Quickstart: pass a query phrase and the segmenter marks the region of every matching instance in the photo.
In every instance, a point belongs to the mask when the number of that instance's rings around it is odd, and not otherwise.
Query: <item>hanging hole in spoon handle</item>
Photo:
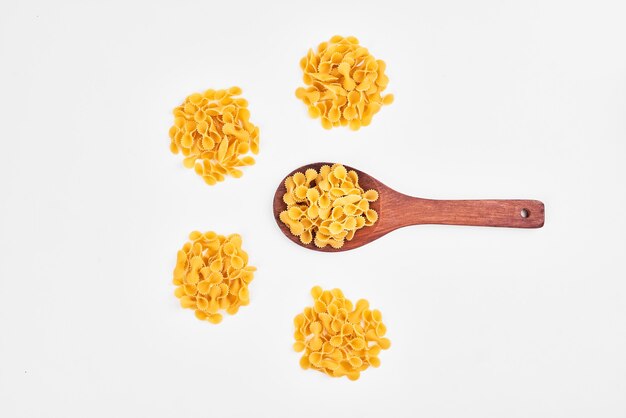
[[[408,206],[413,218],[412,224],[434,224],[501,227],[522,228],[540,228],[544,225],[545,217],[545,208],[542,202],[535,200],[437,200],[413,198]]]

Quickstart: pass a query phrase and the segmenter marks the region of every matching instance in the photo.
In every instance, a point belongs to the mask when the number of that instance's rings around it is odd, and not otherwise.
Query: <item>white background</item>
[[[15,2],[0,2],[0,417],[220,416],[317,417],[626,417],[626,167],[626,7],[622,1],[576,1],[302,2],[203,1]],[[546,202],[546,227],[530,230],[432,226],[404,228],[360,249],[340,254],[321,254],[298,247],[282,236],[271,217],[272,193],[284,175],[302,164],[323,160],[342,162],[362,169],[404,193],[431,198],[533,198]],[[193,91],[241,85],[262,135],[258,165],[248,168],[243,176],[210,188],[168,150],[171,109]],[[394,104],[382,109],[370,126],[355,133],[343,128],[325,132],[293,95],[301,80],[298,62],[307,50],[335,34],[354,35],[377,57],[386,60]],[[352,299],[365,298],[382,311],[393,347],[381,354],[382,367],[366,371],[357,383],[300,370],[292,344],[292,317],[310,303],[310,287],[340,287]],[[170,281],[176,253],[193,229],[241,233],[252,264],[260,269],[251,287],[251,304],[217,326],[194,319],[193,312],[179,307]]]

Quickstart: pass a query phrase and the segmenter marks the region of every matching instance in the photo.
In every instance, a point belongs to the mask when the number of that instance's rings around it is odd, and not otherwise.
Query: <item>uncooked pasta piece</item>
[[[368,301],[361,299],[354,304],[344,296],[340,289],[324,290],[317,285],[310,290],[314,301],[313,307],[308,307],[294,318],[294,350],[303,353],[299,365],[304,369],[314,369],[325,373],[332,377],[347,376],[351,381],[360,378],[360,373],[370,367],[380,367],[379,351],[389,349],[391,342],[385,336],[386,328],[382,321],[382,314],[377,310],[370,310]]]
[[[309,115],[314,118],[321,118],[321,124],[326,129],[341,126],[347,126],[354,131],[370,124],[373,116],[382,106],[393,103],[393,95],[389,94],[383,96],[382,92],[386,89],[389,80],[385,73],[386,66],[384,61],[375,59],[367,49],[361,46],[355,37],[333,36],[330,41],[321,43],[315,51],[311,49],[300,61],[300,66],[303,72],[303,81],[307,87],[299,87],[296,91],[296,97],[304,102],[308,109]]]
[[[177,287],[174,293],[183,308],[195,309],[196,318],[216,324],[222,321],[222,314],[218,311],[223,310],[232,315],[236,313],[240,306],[249,305],[249,291],[248,286],[253,278],[255,267],[248,265],[248,254],[241,248],[242,242],[241,236],[237,234],[232,234],[228,236],[219,235],[212,231],[202,233],[198,231],[194,231],[189,234],[189,240],[177,254],[176,266],[173,273],[173,282]]]
[[[358,229],[375,224],[378,218],[377,212],[370,208],[370,203],[378,200],[378,194],[374,189],[365,191],[358,185],[358,174],[354,170],[348,171],[343,165],[335,164],[331,167],[327,165],[322,166],[319,171],[310,168],[304,173],[297,172],[285,180],[286,191],[282,198],[287,207],[279,215],[280,221],[285,224],[293,235],[298,236],[303,244],[312,244],[320,248],[328,246],[337,249],[341,248],[346,240],[351,241]]]
[[[185,167],[192,168],[208,185],[213,185],[224,180],[226,176],[241,177],[244,173],[238,168],[255,164],[254,158],[245,154],[250,153],[259,154],[259,128],[249,121],[250,113],[245,99],[238,97],[241,93],[240,87],[232,87],[226,90],[206,90],[203,94],[195,93],[187,97],[183,103],[174,109],[174,125],[169,129],[170,149],[174,154],[182,153],[184,157],[183,163]]]

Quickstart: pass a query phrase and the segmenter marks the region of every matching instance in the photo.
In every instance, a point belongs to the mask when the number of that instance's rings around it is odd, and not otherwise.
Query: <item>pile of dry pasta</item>
[[[360,378],[360,373],[370,366],[376,367],[380,366],[379,352],[390,347],[390,340],[384,337],[386,328],[382,321],[382,314],[377,310],[370,310],[368,301],[361,299],[354,304],[343,295],[340,289],[324,290],[317,286],[310,291],[315,303],[312,307],[306,307],[303,313],[298,314],[294,320],[295,329],[294,336],[295,340],[294,349],[299,352],[304,352],[300,361],[301,368],[314,369],[335,377],[347,376],[351,381]]]
[[[241,249],[242,242],[241,235],[233,234],[226,237],[211,231],[203,233],[194,230],[189,236],[190,241],[185,243],[182,249],[178,251],[176,266],[173,273],[173,282],[176,286],[175,295],[179,298],[182,307],[194,309],[197,318],[216,324],[222,321],[222,316],[218,311],[223,310],[232,315],[236,313],[240,306],[249,305],[249,294],[248,285],[253,279],[255,267],[248,265],[248,254]]]
[[[299,237],[301,242],[305,244],[314,243],[319,249],[329,245],[335,248],[341,248],[346,240],[350,241],[358,230],[364,227],[373,225],[379,219],[376,211],[370,208],[370,203],[378,200],[378,193],[374,190],[364,190],[359,186],[357,173],[353,170],[348,171],[343,165],[335,164],[332,166],[324,165],[319,170],[309,169],[304,173],[298,172],[286,179],[285,183],[286,191],[282,198],[286,205],[286,209],[280,213],[279,220],[289,227],[291,233]]]
[[[306,104],[311,118],[321,118],[321,125],[327,129],[340,126],[349,126],[353,131],[371,123],[373,115],[377,113],[383,105],[392,104],[393,95],[382,95],[389,81],[385,73],[386,66],[384,61],[378,60],[352,36],[344,37],[338,35],[332,37],[329,41],[319,44],[317,51],[310,50],[300,61],[300,66],[303,72],[303,81],[307,87],[301,87],[296,90],[296,96]]]
[[[244,155],[251,151],[254,155],[259,153],[259,128],[250,122],[250,113],[247,108],[248,103],[244,98],[236,97],[242,93],[240,87],[232,87],[226,90],[206,90],[203,94],[195,93],[187,97],[182,104],[174,109],[174,124],[169,131],[171,151],[175,154],[181,151],[185,158],[183,162],[186,168],[193,168],[198,175],[202,176],[207,184],[212,185],[224,180],[227,174],[238,179],[244,173],[238,168],[256,163],[253,157]]]

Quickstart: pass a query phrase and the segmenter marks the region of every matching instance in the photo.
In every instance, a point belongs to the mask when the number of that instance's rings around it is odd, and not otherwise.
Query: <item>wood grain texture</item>
[[[359,184],[364,190],[376,189],[380,198],[369,206],[379,214],[379,219],[373,226],[365,227],[357,231],[352,241],[346,241],[341,249],[335,249],[331,247],[319,248],[312,243],[308,245],[301,243],[298,237],[291,234],[288,227],[280,221],[279,215],[287,207],[282,198],[286,190],[283,180],[276,191],[273,202],[274,217],[283,234],[297,244],[308,249],[325,252],[339,252],[357,248],[375,240],[399,228],[412,225],[429,224],[502,227],[521,228],[541,228],[544,224],[544,204],[536,200],[436,200],[413,197],[397,192],[369,175],[353,167],[345,166],[348,170],[355,170],[359,176]],[[287,175],[285,179],[297,172],[304,172],[309,168],[319,169],[323,164],[332,165],[333,163],[318,162],[297,168]]]

